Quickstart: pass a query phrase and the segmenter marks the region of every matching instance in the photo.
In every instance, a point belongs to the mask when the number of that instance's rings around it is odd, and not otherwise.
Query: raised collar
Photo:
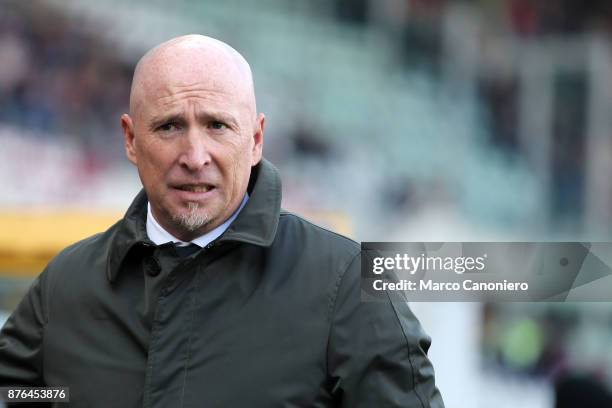
[[[249,192],[250,197],[247,203],[226,231],[215,242],[228,241],[241,242],[261,246],[270,246],[275,237],[279,219],[282,191],[280,177],[275,167],[263,158],[260,163],[252,169]],[[145,191],[141,190],[128,209],[124,217],[120,222],[112,238],[107,263],[107,276],[110,281],[114,281],[128,252],[136,245],[151,246],[156,245],[148,238],[146,230],[147,197]]]

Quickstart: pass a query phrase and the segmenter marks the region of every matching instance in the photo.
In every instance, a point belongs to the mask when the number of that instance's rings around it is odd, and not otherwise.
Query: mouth
[[[206,200],[213,194],[216,189],[214,185],[206,183],[199,183],[195,184],[181,184],[171,185],[171,187],[175,192],[181,201],[199,201]]]
[[[180,185],[173,186],[173,188],[182,191],[196,193],[205,193],[210,191],[215,188],[213,185],[207,184],[184,184]]]

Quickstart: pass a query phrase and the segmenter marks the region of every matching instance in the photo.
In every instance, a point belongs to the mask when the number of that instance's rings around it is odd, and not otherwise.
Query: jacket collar
[[[241,242],[266,247],[271,245],[275,237],[279,219],[282,192],[280,177],[276,168],[268,160],[262,159],[260,163],[252,169],[249,185],[250,198],[235,220],[229,227],[217,240],[218,242],[225,241]],[[123,219],[119,222],[115,233],[112,237],[107,262],[107,277],[111,282],[115,280],[125,258],[131,249],[136,245],[155,246],[148,237],[146,231],[147,197],[145,191],[141,190],[128,209]]]

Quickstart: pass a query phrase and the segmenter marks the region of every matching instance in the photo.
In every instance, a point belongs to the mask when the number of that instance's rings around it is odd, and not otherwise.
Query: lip
[[[185,201],[200,201],[205,200],[215,193],[217,189],[216,186],[209,184],[201,184],[187,184],[171,185],[170,187],[173,192],[181,199]]]

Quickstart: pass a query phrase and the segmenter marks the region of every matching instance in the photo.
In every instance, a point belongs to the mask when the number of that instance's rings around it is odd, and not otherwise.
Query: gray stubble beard
[[[200,212],[198,211],[200,207],[198,203],[194,202],[189,202],[188,207],[189,213],[183,213],[173,216],[173,220],[180,226],[188,231],[193,232],[199,229],[204,226],[210,222],[210,218],[209,214]]]

